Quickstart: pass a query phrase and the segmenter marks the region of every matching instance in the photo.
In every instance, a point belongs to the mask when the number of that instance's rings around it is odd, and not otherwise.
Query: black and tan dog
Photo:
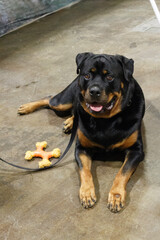
[[[72,130],[74,115],[71,116],[73,108],[76,108],[79,120],[78,119],[77,139],[75,151],[75,157],[79,167],[81,184],[79,194],[82,205],[86,208],[92,207],[96,202],[95,188],[91,171],[92,156],[95,150],[101,152],[111,152],[119,150],[125,153],[124,163],[116,176],[108,196],[108,208],[113,212],[119,212],[125,203],[126,193],[126,186],[128,181],[138,165],[144,159],[143,146],[141,132],[141,124],[145,109],[144,97],[141,88],[133,77],[133,60],[122,56],[116,55],[117,56],[103,54],[101,55],[89,53],[83,53],[77,55],[76,59],[78,76],[69,86],[56,96],[47,98],[37,101],[22,105],[17,112],[20,114],[28,114],[42,107],[49,107],[54,110],[57,114],[64,113],[70,117],[65,121],[64,132],[68,132]]]

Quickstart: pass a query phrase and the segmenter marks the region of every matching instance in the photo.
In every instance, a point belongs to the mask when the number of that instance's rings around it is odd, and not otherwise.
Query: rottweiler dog
[[[64,132],[68,134],[72,129],[74,119],[73,108],[78,113],[78,120],[77,137],[75,151],[75,158],[78,164],[81,184],[79,192],[80,201],[84,208],[91,208],[96,202],[96,197],[94,184],[91,169],[91,165],[94,153],[101,153],[119,151],[124,152],[124,161],[119,171],[116,176],[108,196],[108,208],[113,212],[118,212],[125,206],[126,190],[126,186],[131,176],[144,157],[141,129],[142,120],[145,110],[145,102],[143,93],[139,85],[133,76],[134,65],[134,61],[123,56],[117,55],[98,54],[88,53],[79,53],[76,58],[78,77],[67,87],[61,92],[55,96],[51,96],[40,100],[22,105],[17,112],[20,114],[28,114],[42,107],[48,107],[54,110],[57,115],[66,115],[70,116],[64,123]]]

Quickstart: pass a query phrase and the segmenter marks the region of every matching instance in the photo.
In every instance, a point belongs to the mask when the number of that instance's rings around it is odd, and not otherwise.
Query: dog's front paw
[[[114,213],[117,213],[118,212],[124,207],[125,203],[126,192],[125,189],[111,189],[109,193],[108,199],[108,203],[107,206],[110,211]]]
[[[74,117],[73,116],[69,118],[63,123],[63,132],[67,134],[71,133],[73,125],[73,119]]]
[[[35,104],[36,103],[26,103],[28,104],[21,105],[18,110],[18,114],[22,115],[26,114],[31,113],[36,109]]]
[[[79,195],[81,203],[84,208],[90,208],[94,206],[97,200],[96,198],[94,186],[89,188],[82,186],[80,188]]]

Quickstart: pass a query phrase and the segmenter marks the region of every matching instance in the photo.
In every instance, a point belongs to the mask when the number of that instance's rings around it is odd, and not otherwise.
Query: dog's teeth
[[[87,108],[89,108],[89,104],[87,102],[86,104]]]
[[[113,103],[111,103],[107,108],[107,110],[111,110],[113,107]]]

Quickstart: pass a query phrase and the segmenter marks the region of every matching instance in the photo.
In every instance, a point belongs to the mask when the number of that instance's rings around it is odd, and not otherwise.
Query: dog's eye
[[[89,73],[88,73],[84,75],[85,80],[89,80],[91,78],[91,74]]]
[[[108,81],[112,81],[114,78],[111,76],[109,75],[106,77]]]

